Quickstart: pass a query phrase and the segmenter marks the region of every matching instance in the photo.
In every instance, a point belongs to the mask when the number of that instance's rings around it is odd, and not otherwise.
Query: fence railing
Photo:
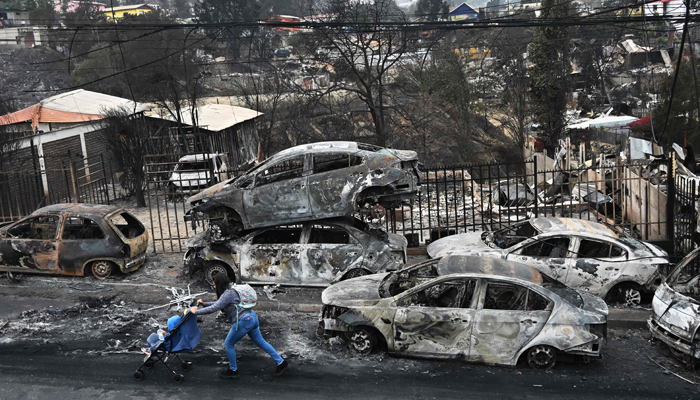
[[[410,246],[419,246],[448,235],[466,232],[497,229],[534,217],[570,217],[606,223],[620,232],[646,240],[670,240],[667,224],[667,182],[665,176],[668,169],[666,160],[651,163],[623,164],[618,161],[605,161],[573,168],[538,170],[537,158],[518,164],[499,163],[425,168],[421,177],[421,189],[412,203],[387,211],[386,229],[406,236]]]

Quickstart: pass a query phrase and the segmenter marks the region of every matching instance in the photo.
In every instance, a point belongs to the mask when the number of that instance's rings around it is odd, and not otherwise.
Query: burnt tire
[[[350,349],[354,352],[361,355],[368,355],[377,347],[377,337],[375,332],[371,328],[359,327],[361,328],[356,328],[348,334],[349,344]]]
[[[237,282],[235,274],[232,271],[230,267],[225,264],[221,263],[212,263],[205,267],[205,280],[209,285],[213,286],[213,282],[214,276],[220,273],[226,274],[230,278],[232,282]]]
[[[539,345],[529,349],[527,352],[527,361],[529,366],[534,369],[548,370],[554,367],[556,363],[557,358],[555,349],[553,347],[544,345]]]
[[[359,277],[364,276],[371,274],[371,272],[363,268],[355,268],[345,273],[341,280],[345,280]]]
[[[98,279],[104,279],[110,276],[114,271],[114,265],[111,261],[99,260],[93,262],[90,267],[91,272],[94,277]]]
[[[625,307],[635,307],[641,305],[644,293],[644,292],[641,286],[635,283],[627,282],[629,283],[622,283],[617,285],[608,292],[605,299],[606,303],[613,305],[619,304]]]

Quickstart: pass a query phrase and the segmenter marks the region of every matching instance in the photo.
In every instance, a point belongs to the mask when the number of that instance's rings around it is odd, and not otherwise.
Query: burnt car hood
[[[222,197],[221,193],[223,189],[231,186],[232,180],[221,182],[206,189],[192,196],[187,199],[187,204],[190,208],[194,204],[206,200],[215,200],[220,197]]]
[[[450,255],[465,255],[484,256],[491,257],[496,256],[501,257],[502,251],[489,247],[481,238],[483,232],[470,232],[449,236],[438,240],[428,245],[427,249],[428,255],[432,258],[441,258]]]
[[[662,283],[656,291],[652,302],[652,306],[654,317],[659,324],[666,325],[670,331],[686,340],[691,341],[696,331],[700,325],[700,304],[690,297],[684,295],[675,291],[667,283]]]
[[[341,281],[332,285],[324,290],[322,294],[322,303],[325,305],[330,305],[347,307],[358,306],[367,306],[375,304],[382,299],[379,293],[379,288],[383,280],[390,273],[379,273]]]

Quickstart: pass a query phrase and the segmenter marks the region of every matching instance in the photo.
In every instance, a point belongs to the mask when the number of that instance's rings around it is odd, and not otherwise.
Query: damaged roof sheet
[[[526,265],[506,260],[487,257],[464,256],[457,255],[445,257],[437,265],[439,275],[444,275],[466,273],[473,273],[480,274],[495,275],[512,278],[516,278],[531,282],[535,284],[541,285],[543,281],[541,274],[535,269]]]
[[[246,121],[254,119],[263,114],[263,113],[247,108],[222,104],[208,104],[197,107],[197,125],[200,127],[209,131],[218,132]],[[189,107],[182,110],[182,123],[187,125],[194,126],[190,109]],[[172,115],[150,113],[149,117],[158,118],[175,121]]]
[[[7,125],[30,121],[35,127],[39,122],[46,123],[50,122],[55,123],[85,122],[105,118],[104,114],[106,110],[119,109],[123,108],[135,113],[147,110],[147,106],[130,100],[82,89],[79,89],[47,98],[35,105],[16,112],[0,117],[0,125]]]
[[[616,238],[619,236],[612,231],[612,230],[597,222],[567,218],[544,217],[532,219],[531,222],[534,228],[543,233],[568,231],[583,232],[587,232]]]

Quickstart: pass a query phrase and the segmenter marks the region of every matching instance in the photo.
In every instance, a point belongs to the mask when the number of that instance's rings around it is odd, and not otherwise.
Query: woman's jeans
[[[241,317],[238,323],[234,323],[227,336],[225,342],[225,346],[231,370],[236,371],[237,369],[235,346],[236,343],[247,334],[249,335],[255,345],[266,351],[275,361],[277,365],[281,364],[283,360],[271,345],[264,340],[259,329],[259,321],[256,314],[251,310],[245,315]],[[235,329],[238,325],[238,330]]]

